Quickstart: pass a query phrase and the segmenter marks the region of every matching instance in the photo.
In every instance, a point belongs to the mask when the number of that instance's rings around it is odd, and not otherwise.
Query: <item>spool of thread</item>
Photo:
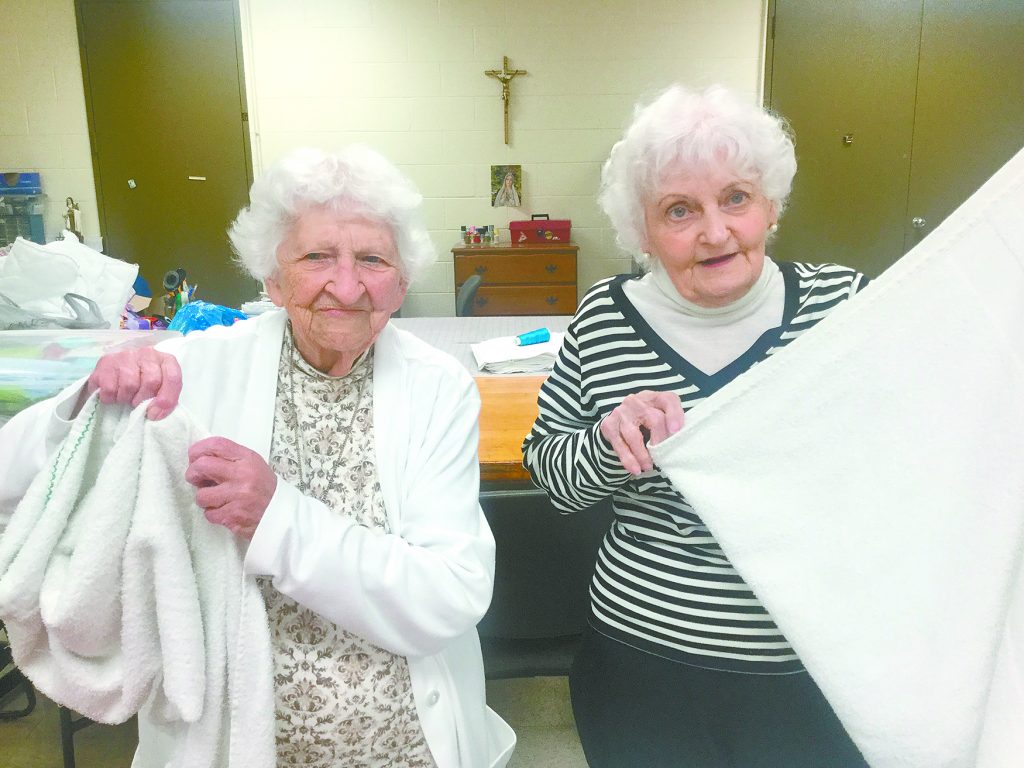
[[[523,346],[545,342],[550,340],[550,331],[545,327],[515,336],[515,345],[519,346]]]

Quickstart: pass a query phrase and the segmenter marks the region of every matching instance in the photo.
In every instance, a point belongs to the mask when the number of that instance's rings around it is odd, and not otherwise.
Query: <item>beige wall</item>
[[[629,262],[616,249],[612,235],[594,200],[602,161],[628,121],[634,101],[678,79],[696,85],[722,81],[757,99],[761,88],[764,3],[760,0],[443,0],[310,0],[288,3],[277,0],[242,0],[256,170],[296,145],[337,146],[360,140],[384,152],[418,183],[425,197],[428,220],[439,260],[406,299],[406,314],[445,315],[454,312],[452,248],[462,224],[492,224],[505,229],[509,221],[540,213],[573,220],[573,238],[580,244],[580,288],[606,275],[628,270]],[[489,170],[491,164],[523,165],[523,208],[490,207]],[[503,144],[500,85],[482,72],[500,67],[505,54],[513,67],[529,71],[512,82],[511,145]]]
[[[461,224],[492,224],[506,229],[509,220],[539,212],[573,220],[574,239],[580,244],[580,287],[629,268],[594,200],[602,161],[628,121],[634,101],[678,80],[697,85],[721,81],[757,99],[761,88],[764,0],[368,0],[241,0],[247,86],[254,134],[254,166],[257,171],[294,145],[333,147],[359,140],[381,150],[414,179],[425,196],[427,217],[439,260],[409,294],[405,313],[441,315],[454,312],[452,248]],[[86,240],[98,245],[98,222],[72,0],[0,0],[0,50],[7,52],[4,83],[0,91],[0,170],[40,170],[48,197],[47,236],[53,238],[62,224],[63,201],[69,194],[81,203]],[[522,209],[490,208],[489,169],[492,164],[522,164],[524,201]],[[511,146],[502,144],[500,85],[482,71],[500,67],[503,54],[529,74],[512,82]]]
[[[63,227],[66,197],[74,197],[81,210],[80,229],[90,245],[99,247],[99,226],[73,0],[0,0],[0,49],[3,53],[3,74],[0,78],[0,171],[39,171],[47,203],[44,224],[47,239],[53,240]]]

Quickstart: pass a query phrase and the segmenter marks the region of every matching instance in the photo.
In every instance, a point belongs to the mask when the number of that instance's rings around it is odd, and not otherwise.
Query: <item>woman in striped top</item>
[[[793,142],[782,120],[717,86],[697,94],[676,85],[640,111],[604,166],[600,201],[622,245],[649,268],[641,279],[620,276],[601,281],[587,293],[570,325],[558,360],[539,397],[539,417],[524,444],[524,464],[560,510],[575,513],[612,494],[616,518],[600,549],[590,592],[592,629],[575,661],[570,681],[574,712],[588,761],[593,768],[701,766],[842,768],[866,764],[784,637],[685,498],[655,467],[646,447],[683,428],[684,412],[801,334],[866,284],[866,277],[841,265],[773,262],[764,250],[784,206],[796,168]]]

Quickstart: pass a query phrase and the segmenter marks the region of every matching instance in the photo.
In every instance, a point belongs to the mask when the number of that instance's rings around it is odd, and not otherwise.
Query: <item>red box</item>
[[[566,243],[570,242],[571,220],[555,220],[549,219],[544,215],[536,215],[530,220],[510,221],[511,240],[512,244],[529,243]]]

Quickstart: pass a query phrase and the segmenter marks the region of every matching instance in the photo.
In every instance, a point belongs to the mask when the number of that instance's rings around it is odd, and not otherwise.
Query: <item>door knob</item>
[[[913,227],[917,229],[923,229],[926,225],[926,219],[922,217],[914,217],[911,222]]]

